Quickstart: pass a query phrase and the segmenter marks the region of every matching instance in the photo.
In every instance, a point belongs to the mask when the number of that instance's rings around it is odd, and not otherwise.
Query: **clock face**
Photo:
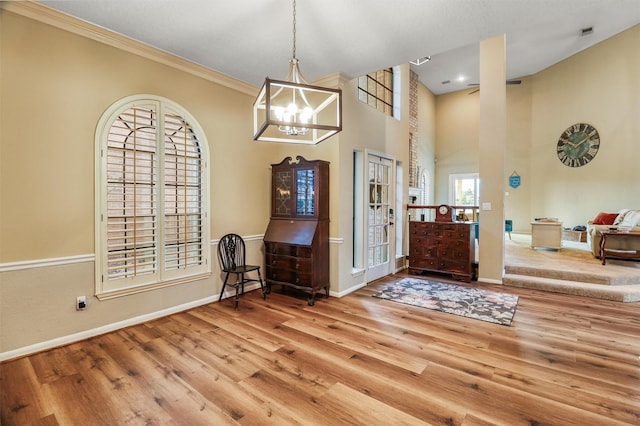
[[[448,210],[448,207],[444,205],[441,205],[439,208],[440,215],[441,214],[447,214]]]
[[[598,132],[593,126],[585,123],[577,123],[566,129],[561,135],[557,144],[557,153],[558,157],[563,164],[569,167],[581,167],[591,162],[599,150],[600,140]]]

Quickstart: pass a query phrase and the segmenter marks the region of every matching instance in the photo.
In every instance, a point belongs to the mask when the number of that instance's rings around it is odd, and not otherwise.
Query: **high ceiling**
[[[432,60],[420,66],[411,65],[422,81],[435,95],[458,90],[478,81],[478,41],[506,33],[508,79],[531,75],[620,32],[640,23],[640,0],[297,0],[296,56],[300,61],[300,68],[308,82],[339,71],[352,78],[383,68],[430,56]],[[267,76],[281,80],[286,76],[293,43],[293,0],[46,0],[43,4],[259,87]],[[593,28],[590,34],[581,36],[584,28]]]

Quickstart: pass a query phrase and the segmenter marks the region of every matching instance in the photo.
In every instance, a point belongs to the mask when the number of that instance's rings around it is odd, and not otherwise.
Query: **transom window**
[[[195,120],[181,107],[166,99],[148,96],[132,97],[116,102],[102,117],[98,127],[97,140],[97,156],[99,175],[96,191],[99,196],[96,247],[96,293],[99,298],[107,298],[155,288],[198,278],[210,272],[209,257],[208,194],[206,190],[208,154],[204,133]]]
[[[394,116],[394,74],[392,68],[386,68],[366,75],[358,78],[358,94],[359,100],[380,111],[390,116]]]

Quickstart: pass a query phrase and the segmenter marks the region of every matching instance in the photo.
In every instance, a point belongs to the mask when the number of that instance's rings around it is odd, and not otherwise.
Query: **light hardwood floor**
[[[382,279],[344,298],[318,299],[313,307],[307,306],[305,295],[282,294],[277,287],[265,302],[257,291],[245,293],[236,312],[230,299],[62,347],[0,364],[1,425],[221,425],[228,424],[381,425],[416,424],[473,425],[640,425],[640,303],[621,303],[475,283],[470,284],[521,296],[513,325],[508,327],[409,306],[371,297],[379,286],[406,275],[400,274]]]

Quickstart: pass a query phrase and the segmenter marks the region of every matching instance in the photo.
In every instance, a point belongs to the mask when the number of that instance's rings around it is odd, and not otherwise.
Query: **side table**
[[[533,221],[531,224],[531,247],[534,248],[539,247],[543,248],[560,249],[562,246],[562,222],[550,221]]]
[[[600,246],[600,257],[602,261],[602,265],[606,265],[606,255],[610,253],[613,257],[622,258],[640,260],[640,251],[636,250],[621,249],[619,246],[616,246],[616,241],[621,241],[621,239],[636,239],[640,238],[640,232],[623,232],[611,230],[612,231],[600,231],[602,236]]]

